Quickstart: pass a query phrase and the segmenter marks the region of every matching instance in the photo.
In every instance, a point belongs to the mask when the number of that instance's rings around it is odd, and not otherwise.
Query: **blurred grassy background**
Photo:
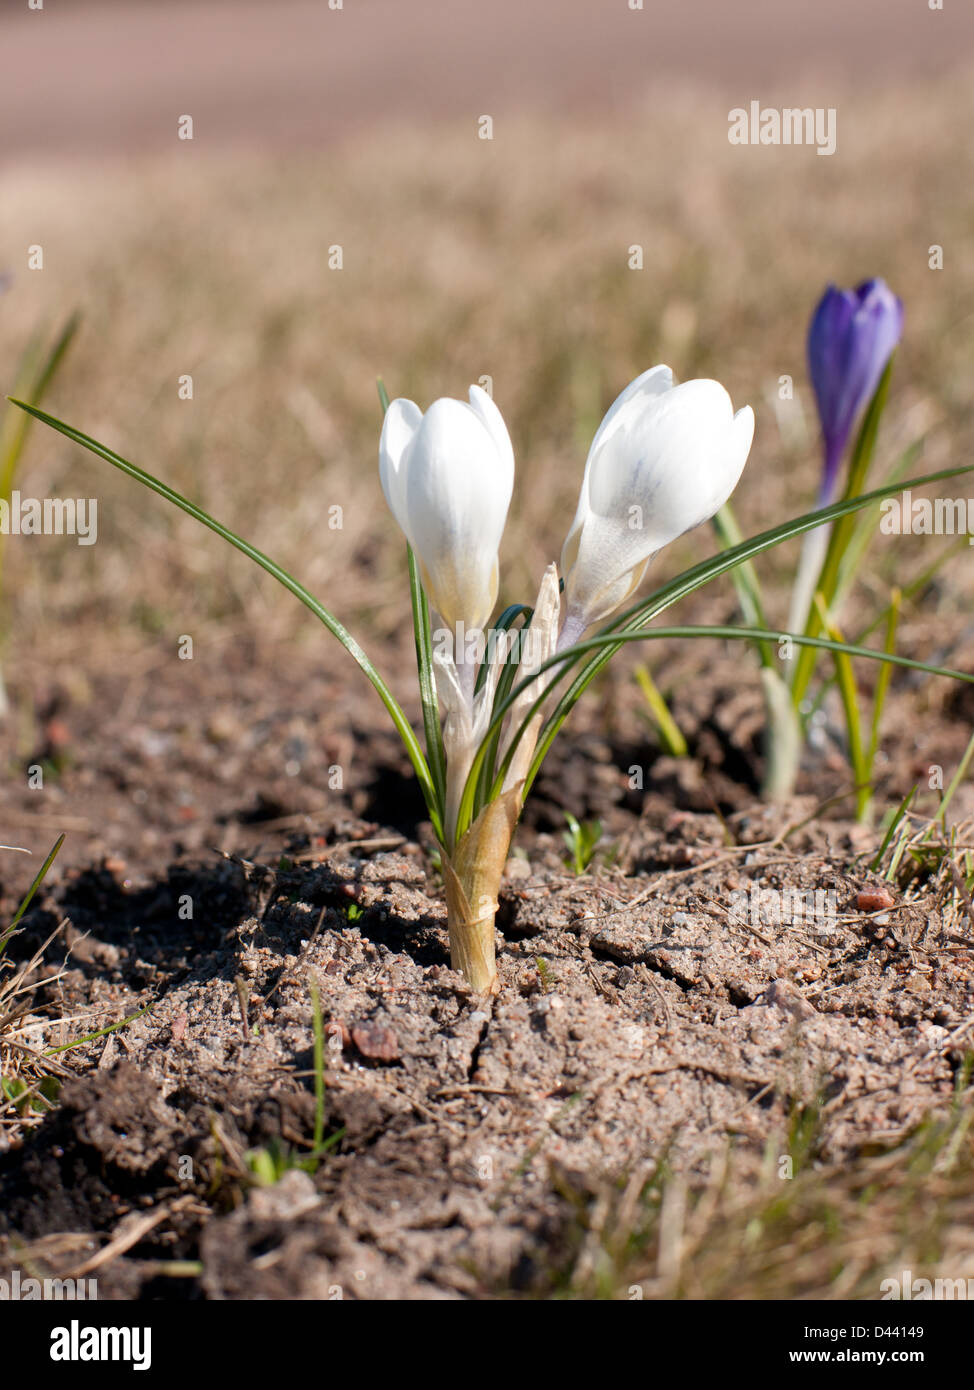
[[[968,67],[960,63],[934,77],[922,69],[864,83],[842,64],[729,97],[735,77],[652,75],[651,88],[573,110],[560,88],[544,110],[507,96],[491,142],[476,138],[480,98],[430,119],[414,89],[399,118],[369,119],[334,141],[176,142],[128,150],[123,117],[133,102],[131,73],[119,95],[119,146],[80,155],[70,145],[71,91],[61,114],[70,159],[26,148],[0,171],[3,222],[0,261],[15,277],[1,303],[0,380],[9,383],[32,330],[81,307],[85,323],[47,407],[179,487],[290,568],[365,635],[389,636],[403,619],[401,540],[384,508],[375,465],[380,420],[374,378],[425,405],[488,374],[514,440],[519,475],[503,553],[501,600],[529,599],[569,525],[588,442],[604,409],[627,381],[656,361],[668,361],[680,378],[712,374],[758,413],[756,443],[735,504],[747,532],[810,504],[817,486],[818,440],[804,357],[805,323],[825,283],[882,274],[907,303],[907,326],[881,449],[886,462],[921,431],[930,432],[918,472],[971,458],[974,300],[974,96]],[[205,625],[319,635],[294,603],[221,543],[79,450],[37,428],[29,447],[21,491],[99,497],[99,544],[88,549],[57,539],[13,542],[7,565],[13,647],[84,661],[96,633],[122,648]],[[735,148],[727,142],[727,111],[754,94],[766,105],[836,104],[839,149],[827,159],[810,148]],[[876,540],[892,573],[921,566],[920,541]],[[669,571],[712,544],[702,531],[657,564]],[[776,386],[782,373],[794,377],[796,403],[779,409]],[[44,245],[44,271],[24,270],[27,245]],[[967,591],[964,556],[949,573],[961,599]],[[928,269],[930,244],[944,245],[945,270]],[[328,530],[327,507],[344,507],[344,529]],[[193,375],[194,400],[178,399],[178,377]],[[643,246],[644,270],[628,269],[629,246]],[[330,245],[343,246],[344,269],[328,269]],[[794,548],[776,563],[786,579]]]

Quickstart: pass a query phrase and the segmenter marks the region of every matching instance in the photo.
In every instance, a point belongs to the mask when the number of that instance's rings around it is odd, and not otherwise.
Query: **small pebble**
[[[861,890],[857,895],[856,902],[857,911],[865,913],[880,911],[884,909],[892,908],[895,904],[894,898],[885,887],[874,887]]]
[[[351,1026],[351,1038],[361,1055],[370,1059],[386,1061],[396,1060],[400,1057],[398,1038],[391,1029],[371,1022]]]

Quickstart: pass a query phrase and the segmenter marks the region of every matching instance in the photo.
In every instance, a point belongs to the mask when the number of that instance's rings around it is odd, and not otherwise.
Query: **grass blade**
[[[136,1012],[117,1022],[87,1034],[71,1043],[46,1049],[43,1055],[47,1057],[54,1056],[77,1048],[122,1029],[144,1016],[154,1008],[157,1001],[151,1001]]]
[[[915,783],[912,788],[904,797],[890,821],[882,842],[878,851],[870,866],[872,872],[878,872],[887,849],[906,814],[910,804],[918,789],[919,783]]]
[[[868,758],[868,766],[870,779],[878,750],[881,728],[881,721],[892,673],[892,665],[883,665],[879,671],[873,705],[873,710]],[[902,595],[900,589],[893,589],[891,596],[891,601],[887,611],[887,617],[884,649],[888,654],[895,650],[896,634],[901,606]]]
[[[490,743],[482,769],[482,774],[476,790],[474,806],[474,817],[486,806],[495,773],[497,757],[502,731],[499,726],[491,736]],[[535,612],[529,605],[515,604],[505,609],[493,627],[493,632],[509,633],[518,619],[523,616],[521,628],[514,640],[520,641],[523,634],[529,628]],[[512,660],[505,660],[497,679],[492,709],[496,710],[499,704],[505,700],[515,681],[518,668],[517,663]],[[478,689],[487,675],[490,650],[489,643],[478,674]]]
[[[429,766],[432,780],[436,789],[441,816],[445,810],[446,790],[446,764],[432,656],[432,640],[429,603],[421,582],[418,565],[412,548],[407,545],[407,558],[419,685]]]
[[[675,720],[663,696],[654,682],[647,666],[641,662],[634,670],[634,676],[648,707],[650,721],[656,730],[665,752],[671,756],[680,757],[687,757],[688,749],[686,739]]]
[[[852,663],[847,652],[838,650],[833,653],[838,687],[845,718],[850,761],[855,781],[857,820],[864,821],[868,816],[872,790],[870,780],[870,773],[863,744],[857,686]],[[843,643],[840,631],[828,620],[820,594],[816,593],[815,602],[824,629],[834,642]]]
[[[746,623],[758,627],[767,627],[758,577],[751,561],[745,560],[731,571],[742,614]],[[744,539],[729,501],[713,517],[713,526],[724,551],[740,544]],[[757,650],[763,667],[776,670],[774,650],[769,644],[762,643]]]
[[[971,738],[959,765],[945,792],[939,808],[934,818],[934,823],[943,824],[946,812],[951,801],[966,773],[974,753],[974,733]]]
[[[893,363],[892,355],[867,409],[851,456],[847,484],[843,500],[854,497],[863,486],[874,451],[881,419],[888,395]],[[852,515],[847,513],[833,528],[816,589],[822,596],[826,615],[831,610],[836,596],[842,560],[854,536],[856,523]],[[814,649],[807,647],[798,657],[792,681],[792,697],[795,708],[799,707],[814,673],[816,658]],[[807,635],[814,636],[823,629],[823,619],[816,605],[809,613],[805,629]],[[907,485],[896,483],[896,489]]]
[[[63,832],[56,841],[34,879],[6,930],[0,936],[0,955],[2,955],[10,939],[15,933],[19,923],[44,880],[65,839]]]
[[[80,314],[71,315],[55,342],[47,357],[36,370],[34,365],[39,353],[39,347],[29,350],[16,387],[17,393],[26,395],[34,405],[39,405],[67,352],[80,324]],[[0,497],[9,498],[20,456],[24,446],[31,422],[29,418],[8,412],[0,429]]]

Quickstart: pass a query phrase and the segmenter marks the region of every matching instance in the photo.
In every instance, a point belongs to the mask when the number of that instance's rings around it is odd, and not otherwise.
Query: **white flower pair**
[[[562,621],[557,567],[547,567],[530,624],[531,647],[519,662],[518,683],[535,673],[541,664],[622,606],[639,584],[649,561],[664,545],[711,517],[728,498],[740,477],[752,441],[754,418],[749,407],[734,414],[728,393],[716,381],[696,380],[675,387],[669,367],[658,365],[632,382],[616,400],[601,423],[588,454],[576,515],[560,555],[565,584],[565,615]],[[480,690],[474,689],[479,662],[470,659],[470,637],[480,637],[492,614],[498,591],[498,552],[513,489],[514,453],[500,410],[481,388],[471,385],[468,403],[439,398],[424,415],[412,401],[397,398],[386,413],[380,444],[380,476],[387,502],[414,552],[430,602],[448,628],[453,644],[449,656],[435,644],[433,654],[446,760],[446,827],[452,847],[464,785],[492,715],[499,663],[489,660]],[[544,716],[538,709],[511,754],[502,790],[520,797]],[[533,684],[519,694],[505,725],[499,753],[503,759],[540,693]]]
[[[660,364],[641,375],[620,394],[601,423],[588,454],[576,515],[562,549],[560,566],[565,582],[565,616],[559,644],[563,647],[622,606],[639,584],[650,559],[668,543],[711,517],[730,496],[742,472],[752,442],[754,419],[750,406],[734,413],[727,391],[714,380],[695,380],[674,386],[671,370]],[[513,488],[514,452],[500,411],[482,388],[471,386],[469,404],[446,398],[435,401],[424,415],[413,402],[397,398],[387,410],[380,445],[380,477],[387,502],[416,555],[430,602],[451,629],[482,630],[492,614],[498,591],[498,552]]]

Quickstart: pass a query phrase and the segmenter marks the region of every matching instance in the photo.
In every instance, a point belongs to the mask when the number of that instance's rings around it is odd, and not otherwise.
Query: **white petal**
[[[755,419],[753,409],[749,406],[745,406],[735,414],[732,427],[734,446],[743,456],[739,477],[752,445],[755,426]]]
[[[630,417],[634,410],[637,414],[645,403],[670,391],[673,387],[673,372],[666,364],[659,364],[642,373],[622,391],[607,411],[593,441],[590,451],[590,458],[619,425],[623,417]]]
[[[753,413],[748,407],[734,415],[728,392],[716,381],[697,380],[660,392],[635,393],[615,412],[611,428],[600,430],[590,452],[582,494],[586,509],[574,535],[570,534],[563,557],[572,563],[566,578],[567,626],[591,625],[618,608],[639,584],[649,559],[662,547],[712,516],[731,494],[744,467],[753,434]]]
[[[425,414],[410,448],[406,482],[407,529],[423,565],[433,603],[450,626],[462,620],[469,628],[482,627],[490,615],[497,591],[497,555],[513,487],[513,470],[500,458],[492,436],[477,414],[462,402],[441,398]]]
[[[584,471],[576,514],[564,543],[560,559],[560,572],[566,576],[573,566],[577,553],[579,533],[589,510],[589,484],[592,462],[605,443],[630,415],[630,406],[638,417],[641,405],[673,389],[673,372],[666,364],[660,364],[649,369],[634,380],[619,394],[604,416],[590,447]]]
[[[574,641],[586,629],[616,611],[637,587],[655,550],[647,551],[645,534],[624,530],[613,520],[592,513],[583,529],[575,565],[566,580],[566,627],[570,623]]]
[[[397,522],[409,540],[405,482],[407,453],[422,419],[422,413],[414,402],[404,398],[398,398],[391,402],[384,419],[379,448],[379,461],[380,481],[388,504]]]
[[[513,447],[502,414],[490,395],[477,385],[471,385],[469,389],[470,407],[485,426],[494,441],[499,456],[510,473],[512,487],[515,466]]]

